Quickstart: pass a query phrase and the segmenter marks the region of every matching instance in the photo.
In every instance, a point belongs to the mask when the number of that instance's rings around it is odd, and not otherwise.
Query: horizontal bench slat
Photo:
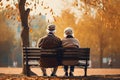
[[[30,60],[40,60],[40,57],[28,57],[27,59]],[[24,60],[26,60],[26,59],[25,57]]]

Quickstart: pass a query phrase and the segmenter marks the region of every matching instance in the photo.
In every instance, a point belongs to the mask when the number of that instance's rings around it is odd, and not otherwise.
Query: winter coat
[[[40,39],[38,43],[38,47],[42,48],[43,49],[50,49],[57,48],[61,47],[62,43],[60,39],[61,38],[59,38],[52,33],[49,33],[48,35],[41,38]]]
[[[62,39],[62,44],[63,48],[79,48],[80,46],[79,41],[75,38],[72,36],[67,36],[66,38]],[[78,63],[78,62],[79,61],[75,60],[67,61],[69,60],[65,60],[61,63],[67,65],[74,65]]]
[[[56,37],[53,33],[49,33],[48,35],[41,38],[38,43],[38,47],[42,48],[43,49],[53,49],[61,47],[62,43],[60,39],[61,38]],[[43,57],[43,55],[40,59],[40,66],[42,67],[49,68],[47,67],[51,68],[49,67],[55,67],[59,65],[58,59],[57,59],[56,55],[51,56],[53,57],[46,58],[48,57]],[[48,56],[49,56],[49,55],[48,54]]]

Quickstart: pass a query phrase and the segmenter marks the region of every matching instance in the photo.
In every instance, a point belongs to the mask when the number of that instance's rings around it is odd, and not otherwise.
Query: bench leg
[[[87,67],[85,65],[84,72],[84,77],[88,76],[87,75]]]
[[[30,67],[29,65],[26,70],[27,70],[27,76],[30,76],[30,70],[31,72]]]
[[[26,76],[30,76],[30,70],[31,72],[30,68],[30,67],[31,66],[27,65],[25,67],[25,74]]]
[[[26,75],[29,76],[29,72],[27,64],[25,68],[26,68]]]
[[[30,66],[23,65],[22,70],[22,74],[27,75],[25,76],[30,76]]]
[[[26,63],[25,65],[25,61],[23,61],[22,68],[22,74],[27,75],[28,75],[28,70],[29,72],[28,68],[30,67],[27,67]]]

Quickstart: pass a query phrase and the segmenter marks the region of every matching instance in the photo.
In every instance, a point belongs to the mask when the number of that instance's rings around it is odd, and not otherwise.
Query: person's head
[[[68,36],[69,35],[73,36],[73,29],[71,27],[67,27],[64,31],[64,37]]]
[[[47,27],[47,32],[49,33],[50,32],[54,33],[55,31],[55,27],[57,27],[53,24],[49,24]]]

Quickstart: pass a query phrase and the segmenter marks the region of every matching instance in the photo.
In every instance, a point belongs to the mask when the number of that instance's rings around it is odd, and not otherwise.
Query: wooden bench
[[[87,76],[87,69],[89,65],[88,60],[89,62],[90,56],[90,48],[86,48],[72,49],[44,49],[36,48],[28,47],[24,47],[23,50],[23,65],[26,69],[26,74],[29,75],[29,70],[30,66],[36,66],[48,68],[50,67],[61,66],[68,65],[72,65],[84,68],[84,76]],[[63,62],[68,61],[70,62],[75,60],[77,60],[78,63],[73,64],[73,63],[71,64],[67,64]],[[39,62],[36,62],[38,63],[33,62],[34,60]],[[83,61],[84,61],[84,63],[80,62]],[[40,61],[40,65],[39,63]]]

